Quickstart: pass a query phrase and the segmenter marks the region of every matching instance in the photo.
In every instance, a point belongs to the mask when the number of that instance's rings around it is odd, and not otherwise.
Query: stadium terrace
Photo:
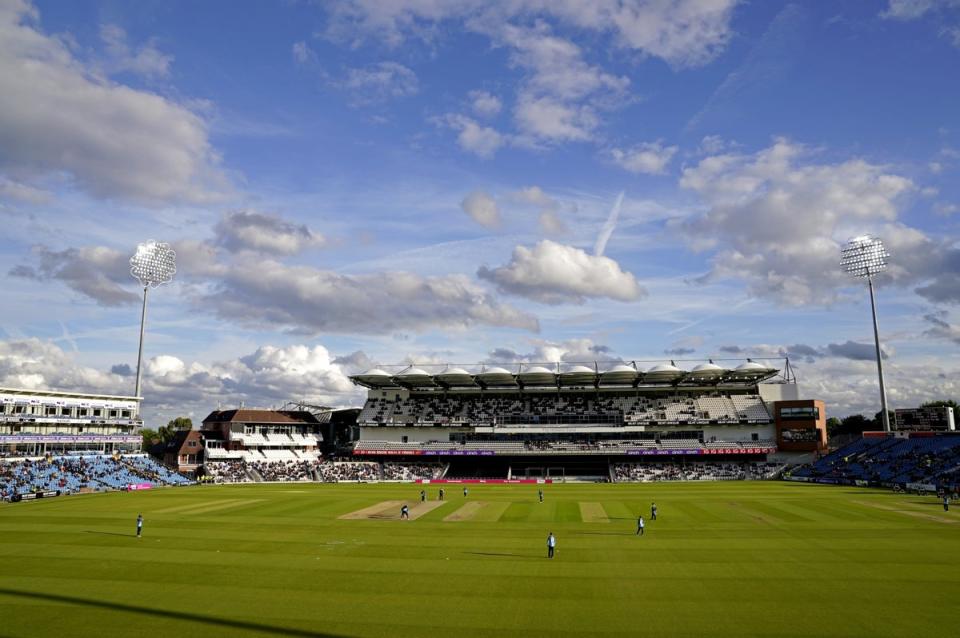
[[[460,366],[398,366],[378,368],[351,377],[354,383],[367,389],[369,395],[357,419],[360,434],[352,453],[365,459],[442,458],[449,466],[443,477],[465,478],[572,477],[617,480],[616,464],[656,458],[664,462],[704,462],[708,460],[784,464],[792,456],[826,449],[825,411],[821,401],[801,399],[788,360],[782,359],[775,368],[769,361],[739,360],[725,367],[712,360],[683,369],[674,362],[601,362],[494,365]]]

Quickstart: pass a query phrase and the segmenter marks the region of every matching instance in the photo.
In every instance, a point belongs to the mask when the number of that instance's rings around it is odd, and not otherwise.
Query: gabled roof
[[[233,410],[215,410],[203,420],[203,424],[214,423],[239,423],[262,424],[314,424],[318,422],[314,415],[306,411],[269,410],[265,409],[235,409]]]

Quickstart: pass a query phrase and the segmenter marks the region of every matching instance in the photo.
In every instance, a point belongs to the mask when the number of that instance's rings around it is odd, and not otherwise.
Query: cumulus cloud
[[[85,247],[56,251],[41,245],[32,248],[33,257],[37,260],[37,266],[23,265],[15,266],[10,272],[10,276],[47,281],[60,281],[71,289],[92,299],[100,305],[110,307],[136,303],[140,297],[127,287],[133,282],[130,274],[129,255],[106,247]]]
[[[451,113],[436,119],[434,121],[445,127],[458,131],[457,141],[461,149],[484,159],[488,159],[494,156],[498,149],[508,142],[508,138],[492,127],[482,125],[472,118],[464,115]]]
[[[837,163],[817,163],[812,160],[814,153],[801,145],[779,138],[768,148],[751,155],[732,153],[711,156],[684,170],[679,185],[698,194],[709,209],[683,222],[682,229],[695,250],[713,250],[712,269],[704,281],[714,278],[733,278],[745,281],[752,295],[773,299],[787,305],[823,304],[834,301],[837,288],[850,283],[837,266],[839,252],[844,239],[874,228],[890,245],[897,244],[908,250],[897,251],[900,264],[889,272],[890,279],[905,283],[932,274],[928,255],[911,255],[912,250],[931,241],[920,232],[895,223],[902,198],[915,189],[912,181],[859,158]]]
[[[213,291],[195,297],[197,305],[227,320],[258,328],[285,328],[299,333],[314,334],[328,332],[377,334],[397,330],[424,331],[437,328],[469,328],[479,325],[507,327],[536,331],[540,328],[536,318],[499,301],[467,277],[460,275],[426,277],[404,272],[397,272],[350,275],[304,266],[288,266],[273,260],[265,259],[257,263],[242,260],[232,264],[215,283]]]
[[[678,150],[678,146],[664,146],[661,141],[643,143],[628,149],[612,148],[609,155],[617,165],[632,173],[658,175],[664,173],[671,160]]]
[[[923,336],[938,340],[949,341],[956,344],[960,344],[960,327],[949,322],[949,312],[945,310],[937,310],[926,314],[922,317],[924,321],[929,327],[923,332]]]
[[[419,82],[415,73],[407,67],[396,62],[385,61],[361,67],[347,69],[346,74],[341,83],[342,87],[350,92],[354,103],[363,105],[381,102],[391,99],[407,97],[416,94],[419,90]]]
[[[534,348],[528,352],[520,352],[508,347],[500,347],[490,351],[483,363],[492,364],[541,363],[567,363],[601,361],[608,362],[621,361],[620,357],[614,354],[609,346],[595,343],[591,338],[580,338],[560,341],[533,340],[531,344]]]
[[[710,61],[725,47],[731,35],[730,18],[738,0],[680,0],[672,3],[647,0],[597,0],[587,3],[538,0],[523,0],[507,3],[491,3],[480,0],[451,0],[447,2],[423,2],[419,0],[395,0],[387,3],[374,0],[347,0],[331,6],[331,35],[352,38],[373,36],[395,47],[410,36],[428,39],[437,32],[429,26],[452,19],[461,20],[469,29],[482,31],[504,21],[537,18],[556,21],[560,25],[590,31],[620,48],[663,59],[674,66],[696,66]]]
[[[491,117],[496,115],[501,111],[502,105],[500,98],[486,91],[478,90],[472,90],[468,95],[473,112],[480,117]]]
[[[151,78],[162,78],[168,76],[173,57],[160,51],[156,46],[156,40],[151,40],[138,48],[133,48],[129,45],[127,35],[124,29],[114,24],[103,24],[100,29],[100,36],[108,56],[105,65],[107,71],[113,73],[128,72]]]
[[[591,36],[583,39],[606,45],[598,57],[618,57],[626,53],[659,58],[676,67],[697,66],[711,61],[726,45],[731,34],[730,19],[737,0],[681,0],[675,3],[646,0],[601,0],[587,3],[528,0],[494,4],[477,0],[453,0],[446,2],[348,0],[330,5],[329,35],[355,43],[369,37],[396,47],[409,37],[431,40],[443,23],[455,23],[470,32],[489,38],[493,46],[506,49],[510,65],[523,73],[512,114],[518,134],[510,138],[518,145],[538,147],[595,140],[605,111],[628,102],[629,78],[611,73],[588,61],[591,53],[559,33],[574,31]],[[483,118],[500,111],[500,100],[483,97],[473,101],[473,112]]]
[[[74,57],[62,38],[45,35],[35,25],[39,20],[39,13],[25,1],[6,2],[0,10],[0,145],[5,151],[0,157],[0,170],[22,182],[67,175],[75,185],[97,197],[127,199],[149,204],[178,202],[207,203],[221,198],[228,185],[218,166],[220,160],[208,141],[207,123],[187,108],[171,99],[115,83],[97,74]],[[157,57],[128,63],[156,71],[163,65]]]
[[[461,203],[461,207],[474,221],[483,226],[489,228],[498,228],[501,223],[500,212],[497,204],[493,197],[483,191],[474,191],[467,195]]]
[[[349,380],[345,371],[322,345],[293,345],[281,347],[266,345],[235,359],[209,363],[186,361],[176,356],[161,354],[145,361],[143,390],[147,420],[156,415],[176,416],[188,413],[202,417],[217,407],[213,401],[261,406],[280,405],[288,401],[305,399],[313,403],[342,406],[357,405],[362,401],[361,395]],[[36,339],[0,342],[0,385],[25,388],[116,394],[133,394],[132,370],[128,364],[116,364],[109,373],[79,364],[73,355],[66,353],[53,343]]]
[[[538,186],[530,186],[509,194],[510,200],[517,203],[535,207],[538,209],[538,222],[543,232],[548,235],[560,235],[567,231],[566,225],[560,217],[559,212],[561,207],[560,202],[550,196]]]
[[[326,239],[320,234],[310,230],[306,225],[293,224],[280,216],[249,210],[226,213],[214,229],[220,244],[231,250],[251,250],[276,255],[295,255],[307,249],[323,246]]]
[[[842,344],[834,343],[828,344],[826,350],[832,356],[850,359],[860,361],[876,361],[876,353],[874,344],[870,343],[859,343],[849,340]],[[889,356],[884,348],[881,348],[881,357],[886,360]]]
[[[477,274],[481,278],[495,283],[502,292],[518,295],[544,303],[553,304],[572,303],[583,304],[587,298],[608,298],[621,301],[636,301],[647,293],[633,275],[622,270],[617,262],[607,257],[590,255],[581,249],[547,240],[543,240],[531,248],[516,246],[509,264],[492,269],[485,266],[480,268]]]
[[[305,41],[297,41],[292,46],[291,50],[294,61],[302,65],[306,65],[318,62],[318,58],[316,53]]]
[[[939,28],[939,35],[948,39],[952,45],[960,48],[960,25],[957,21],[960,17],[955,12],[960,9],[960,0],[889,0],[887,7],[880,15],[884,18],[903,21],[919,19],[929,14],[936,15]]]

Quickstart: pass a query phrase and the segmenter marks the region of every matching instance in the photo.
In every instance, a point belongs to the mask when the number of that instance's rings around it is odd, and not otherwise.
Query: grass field
[[[268,485],[200,487],[68,497],[0,507],[0,637],[210,636],[654,636],[960,636],[960,512],[945,513],[935,499],[850,488],[743,482],[735,483],[546,486],[546,502],[536,502],[536,486],[475,486],[466,502],[456,485],[447,486],[447,502],[426,512],[417,507],[418,485]],[[634,535],[636,514],[647,514],[654,499],[661,513],[642,539]],[[399,509],[387,501],[410,502],[417,519],[394,521]],[[555,560],[546,560],[545,539],[552,530],[559,540]],[[144,538],[133,536],[138,511],[145,517]]]

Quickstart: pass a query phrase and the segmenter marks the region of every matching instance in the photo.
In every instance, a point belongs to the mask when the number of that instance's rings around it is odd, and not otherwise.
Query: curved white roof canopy
[[[478,380],[487,385],[517,385],[514,376],[506,369],[499,367],[490,367],[475,376]]]
[[[671,364],[658,364],[649,369],[644,376],[645,380],[654,381],[664,381],[677,379],[683,376],[686,372]]]
[[[395,385],[390,374],[381,369],[375,368],[355,376],[356,379],[362,383],[371,386],[386,386]]]
[[[447,385],[464,386],[469,386],[475,384],[473,377],[469,372],[462,368],[449,368],[436,375],[436,379]]]
[[[689,375],[690,378],[715,378],[724,374],[727,370],[713,363],[705,363],[697,366],[692,369]]]
[[[618,364],[601,373],[601,384],[632,384],[638,378],[640,374],[634,367],[624,364]]]
[[[575,385],[590,384],[594,383],[597,377],[597,373],[594,369],[584,365],[575,365],[560,373],[561,383],[565,385]]]
[[[739,374],[745,374],[756,375],[758,376],[768,374],[776,371],[775,369],[753,361],[748,361],[736,367],[735,372]]]
[[[556,381],[556,376],[554,372],[542,366],[532,366],[522,370],[517,376],[521,382],[527,385],[553,385]]]
[[[397,381],[406,384],[424,386],[434,385],[433,376],[421,368],[413,367],[403,371],[396,376]]]

